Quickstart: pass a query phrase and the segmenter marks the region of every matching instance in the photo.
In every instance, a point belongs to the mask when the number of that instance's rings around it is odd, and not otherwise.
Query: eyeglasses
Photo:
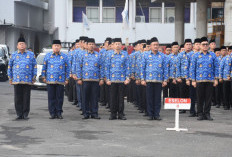
[[[202,44],[202,46],[208,46],[210,44]]]

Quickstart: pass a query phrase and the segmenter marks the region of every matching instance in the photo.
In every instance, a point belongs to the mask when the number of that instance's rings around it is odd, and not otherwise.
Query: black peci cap
[[[95,43],[95,39],[93,38],[88,38],[87,43]]]
[[[57,44],[61,45],[61,41],[59,40],[53,40],[53,43],[51,44]]]
[[[202,37],[201,39],[201,43],[204,42],[208,42],[208,38],[206,37]]]
[[[152,37],[154,38],[151,38],[150,42],[151,40],[151,44],[153,42],[158,42],[158,39],[156,37]]]
[[[171,46],[178,45],[179,45],[178,42],[173,42],[171,45]]]

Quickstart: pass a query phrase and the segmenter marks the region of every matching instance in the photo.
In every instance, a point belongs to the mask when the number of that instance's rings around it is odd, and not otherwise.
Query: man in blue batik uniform
[[[168,56],[167,61],[168,66],[169,64],[169,80],[170,84],[169,91],[169,97],[174,98],[179,98],[179,89],[177,85],[176,78],[176,61],[178,54],[179,49],[179,45],[178,42],[173,42],[171,46],[172,48],[172,53]]]
[[[191,78],[193,87],[195,87],[197,92],[198,100],[198,105],[197,109],[198,115],[198,120],[205,120],[203,119],[209,120],[213,120],[211,117],[210,113],[213,90],[213,86],[217,86],[218,84],[218,80],[217,82],[218,76],[218,69],[219,71],[218,65],[218,61],[216,57],[215,53],[208,51],[209,47],[208,39],[206,37],[202,37],[201,40],[201,51],[197,53],[193,56],[191,69],[190,69],[192,74]]]
[[[61,48],[61,44],[60,40],[54,40],[52,46],[53,52],[47,53],[44,59],[44,62],[42,70],[42,76],[44,80],[45,83],[47,83],[48,99],[49,111],[50,115],[50,119],[56,119],[54,118],[63,119],[62,112],[63,112],[62,107],[63,107],[64,93],[64,85],[69,83],[68,82],[70,73],[70,66],[68,56],[62,52],[60,52]]]
[[[100,87],[100,97],[99,101],[101,106],[106,106],[107,102],[108,104],[108,99],[107,95],[108,96],[106,84],[105,83],[101,86]],[[102,60],[102,66],[103,70],[105,68],[104,66],[105,60],[105,56],[107,52],[110,48],[111,43],[112,39],[108,37],[108,39],[107,37],[104,44],[104,48],[102,48],[100,52],[99,52],[101,56]],[[102,77],[104,77],[103,75]]]
[[[230,80],[230,74],[229,67],[231,63],[230,62],[230,54],[227,53],[227,48],[224,46],[222,46],[221,49],[221,54],[223,57],[222,61],[220,62],[219,73],[219,80],[222,84],[223,82],[222,90],[223,88],[223,100],[224,110],[229,110],[230,108],[230,98],[231,94],[229,93],[231,93]]]
[[[112,120],[117,119],[117,118],[121,120],[126,120],[126,118],[124,115],[124,97],[125,85],[128,85],[130,81],[130,73],[129,60],[129,56],[127,52],[121,50],[122,44],[121,38],[115,38],[114,41],[114,50],[107,55],[106,64],[106,75],[107,83],[110,87],[110,95],[111,103],[110,105],[111,115],[109,119]]]
[[[166,59],[165,55],[161,52],[158,51],[159,45],[158,39],[155,37],[151,39],[150,49],[152,50],[145,52],[141,60],[140,72],[141,84],[148,87],[146,87],[147,95],[147,108],[148,116],[149,116],[148,120],[161,120],[160,114],[161,104],[161,99],[162,85],[164,88],[167,84],[167,81],[169,77],[168,74],[168,68],[169,68],[166,64]]]
[[[184,45],[184,49],[186,50],[179,53],[176,62],[177,60],[176,66],[177,64],[177,71],[176,75],[179,88],[180,94],[180,98],[188,98],[190,97],[189,92],[189,86],[185,83],[190,80],[188,80],[188,79],[190,64],[190,56],[189,54],[192,50],[192,40],[190,39],[186,39]],[[186,112],[185,110],[181,110],[180,113],[184,113]]]
[[[78,84],[82,85],[83,89],[83,101],[82,99],[83,107],[83,112],[84,118],[82,119],[89,119],[90,115],[92,119],[101,119],[98,115],[98,102],[99,84],[100,86],[104,84],[103,75],[102,63],[100,54],[98,52],[94,51],[95,44],[95,40],[91,38],[89,38],[87,42],[88,46],[88,50],[79,56],[80,57],[77,63],[76,68],[76,76],[78,80]],[[100,84],[99,82],[100,79]]]
[[[30,109],[30,100],[31,86],[35,81],[35,80],[37,73],[37,66],[34,53],[30,51],[26,51],[26,46],[25,39],[21,36],[18,40],[17,48],[18,50],[13,53],[12,54],[9,63],[8,67],[8,71],[9,83],[14,86],[14,94],[15,100],[14,98],[15,108],[17,116],[16,120],[23,119],[27,120]]]
[[[73,59],[72,64],[73,62],[72,69],[72,73],[75,74],[76,70],[76,64],[78,61],[80,57],[80,55],[86,51],[85,46],[85,42],[87,42],[88,38],[89,37],[81,36],[79,39],[79,48],[75,49],[73,56]],[[76,84],[76,91],[78,103],[77,106],[77,107],[81,108],[78,110],[82,111],[83,104],[82,103],[82,86],[77,83]],[[76,76],[75,78],[74,76],[74,80],[77,80]],[[84,112],[80,113],[83,114],[83,113]]]

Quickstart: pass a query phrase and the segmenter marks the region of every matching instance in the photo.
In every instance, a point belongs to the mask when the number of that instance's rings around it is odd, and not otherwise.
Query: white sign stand
[[[166,128],[166,130],[171,131],[179,131],[177,132],[182,131],[188,131],[188,129],[186,128],[179,128],[179,109],[176,109],[175,112],[175,127],[173,128]]]
[[[189,110],[191,105],[191,100],[189,99],[172,98],[171,98],[166,98],[165,101],[165,109],[175,109],[175,127],[173,128],[166,128],[166,130],[171,131],[179,131],[177,132],[184,131],[188,131],[188,129],[186,128],[179,128],[179,111],[180,109]]]

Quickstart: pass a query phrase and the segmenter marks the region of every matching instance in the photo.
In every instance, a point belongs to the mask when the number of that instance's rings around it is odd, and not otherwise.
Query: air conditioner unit
[[[171,16],[172,17],[168,17],[168,23],[174,23],[175,21],[175,17]]]
[[[145,23],[145,16],[136,16],[135,21],[138,23]]]

